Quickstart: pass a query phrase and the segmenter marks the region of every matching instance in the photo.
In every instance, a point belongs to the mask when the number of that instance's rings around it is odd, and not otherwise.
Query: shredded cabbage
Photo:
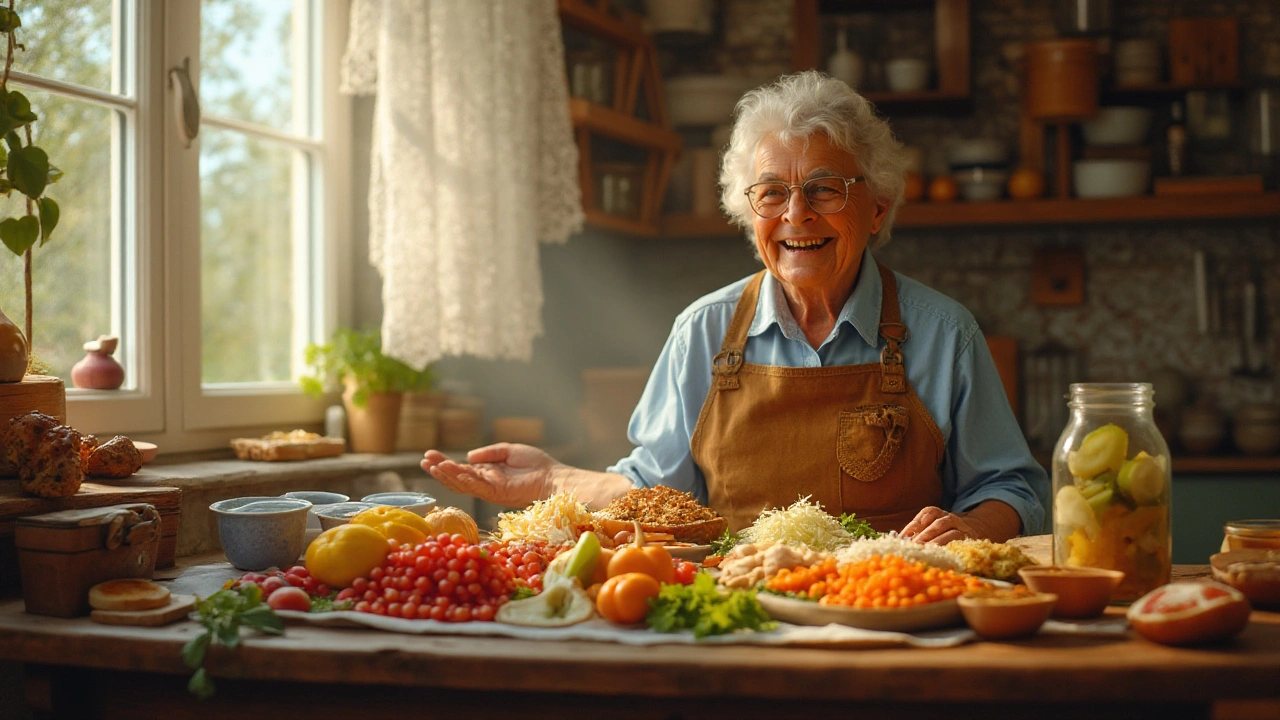
[[[535,501],[522,511],[499,513],[496,526],[500,532],[499,541],[506,542],[518,540],[531,541],[543,541],[551,545],[573,544],[577,541],[579,529],[583,526],[593,527],[594,518],[584,503],[578,502],[572,491],[556,494],[545,500]]]
[[[854,538],[842,525],[839,519],[825,512],[818,503],[809,502],[810,496],[805,496],[786,509],[766,509],[751,526],[741,531],[741,540],[759,545],[781,543],[792,546],[804,545],[819,552],[831,552],[852,542]]]

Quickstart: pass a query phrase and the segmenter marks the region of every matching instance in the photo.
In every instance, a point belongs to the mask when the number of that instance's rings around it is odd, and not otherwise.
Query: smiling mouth
[[[781,245],[788,250],[793,251],[814,251],[826,246],[833,239],[829,237],[817,238],[803,238],[787,239],[780,241]]]

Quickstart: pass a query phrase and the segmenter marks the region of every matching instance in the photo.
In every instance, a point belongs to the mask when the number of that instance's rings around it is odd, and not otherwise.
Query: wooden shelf
[[[614,44],[626,47],[634,47],[642,45],[648,40],[640,25],[640,18],[629,14],[627,21],[614,16],[596,6],[588,4],[582,0],[558,0],[558,10],[560,18],[564,23],[590,34],[604,39]]]
[[[1280,192],[1268,193],[1162,196],[1107,199],[1048,199],[1017,201],[1007,200],[986,202],[908,203],[903,206],[894,225],[894,229],[1008,225],[1078,224],[1199,219],[1264,218],[1280,218]],[[720,216],[664,215],[660,223],[662,235],[676,237],[720,237],[741,236],[744,232]]]
[[[1068,199],[1010,200],[983,202],[908,203],[900,210],[894,228],[907,228],[1000,225],[1078,224],[1116,222],[1220,218],[1280,218],[1280,193],[1164,196],[1149,196],[1107,199]]]
[[[936,77],[936,89],[917,93],[866,93],[865,97],[883,111],[910,112],[954,112],[968,109],[971,86],[970,74],[971,50],[970,25],[970,0],[793,0],[792,12],[793,26],[792,71],[822,68],[826,57],[821,28],[824,15],[866,12],[882,13],[903,10],[933,9],[934,27],[933,70]]]
[[[613,138],[633,145],[670,152],[678,152],[682,146],[682,138],[678,133],[607,107],[595,104],[580,98],[570,98],[569,103],[571,119],[575,128],[586,128],[597,134]]]

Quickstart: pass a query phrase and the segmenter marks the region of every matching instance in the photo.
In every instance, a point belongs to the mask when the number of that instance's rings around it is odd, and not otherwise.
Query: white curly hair
[[[879,231],[872,234],[869,243],[871,249],[882,247],[889,241],[892,225],[903,199],[907,160],[901,143],[895,138],[889,125],[875,113],[873,105],[846,84],[821,72],[812,70],[783,76],[776,81],[749,91],[737,102],[732,133],[722,161],[720,177],[722,207],[734,222],[752,235],[754,214],[745,195],[746,188],[754,181],[755,152],[759,143],[766,135],[774,135],[784,143],[803,142],[816,133],[825,133],[834,146],[856,157],[868,190],[876,204],[888,206],[888,210]]]

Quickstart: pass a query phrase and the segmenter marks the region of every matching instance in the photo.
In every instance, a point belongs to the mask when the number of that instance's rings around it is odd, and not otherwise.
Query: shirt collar
[[[878,347],[878,331],[882,302],[882,282],[876,262],[868,251],[864,251],[855,290],[846,302],[837,319],[837,328],[844,323],[849,323],[872,348]],[[804,339],[786,301],[778,280],[766,271],[754,317],[748,332],[749,337],[759,335],[775,323],[787,338]]]

